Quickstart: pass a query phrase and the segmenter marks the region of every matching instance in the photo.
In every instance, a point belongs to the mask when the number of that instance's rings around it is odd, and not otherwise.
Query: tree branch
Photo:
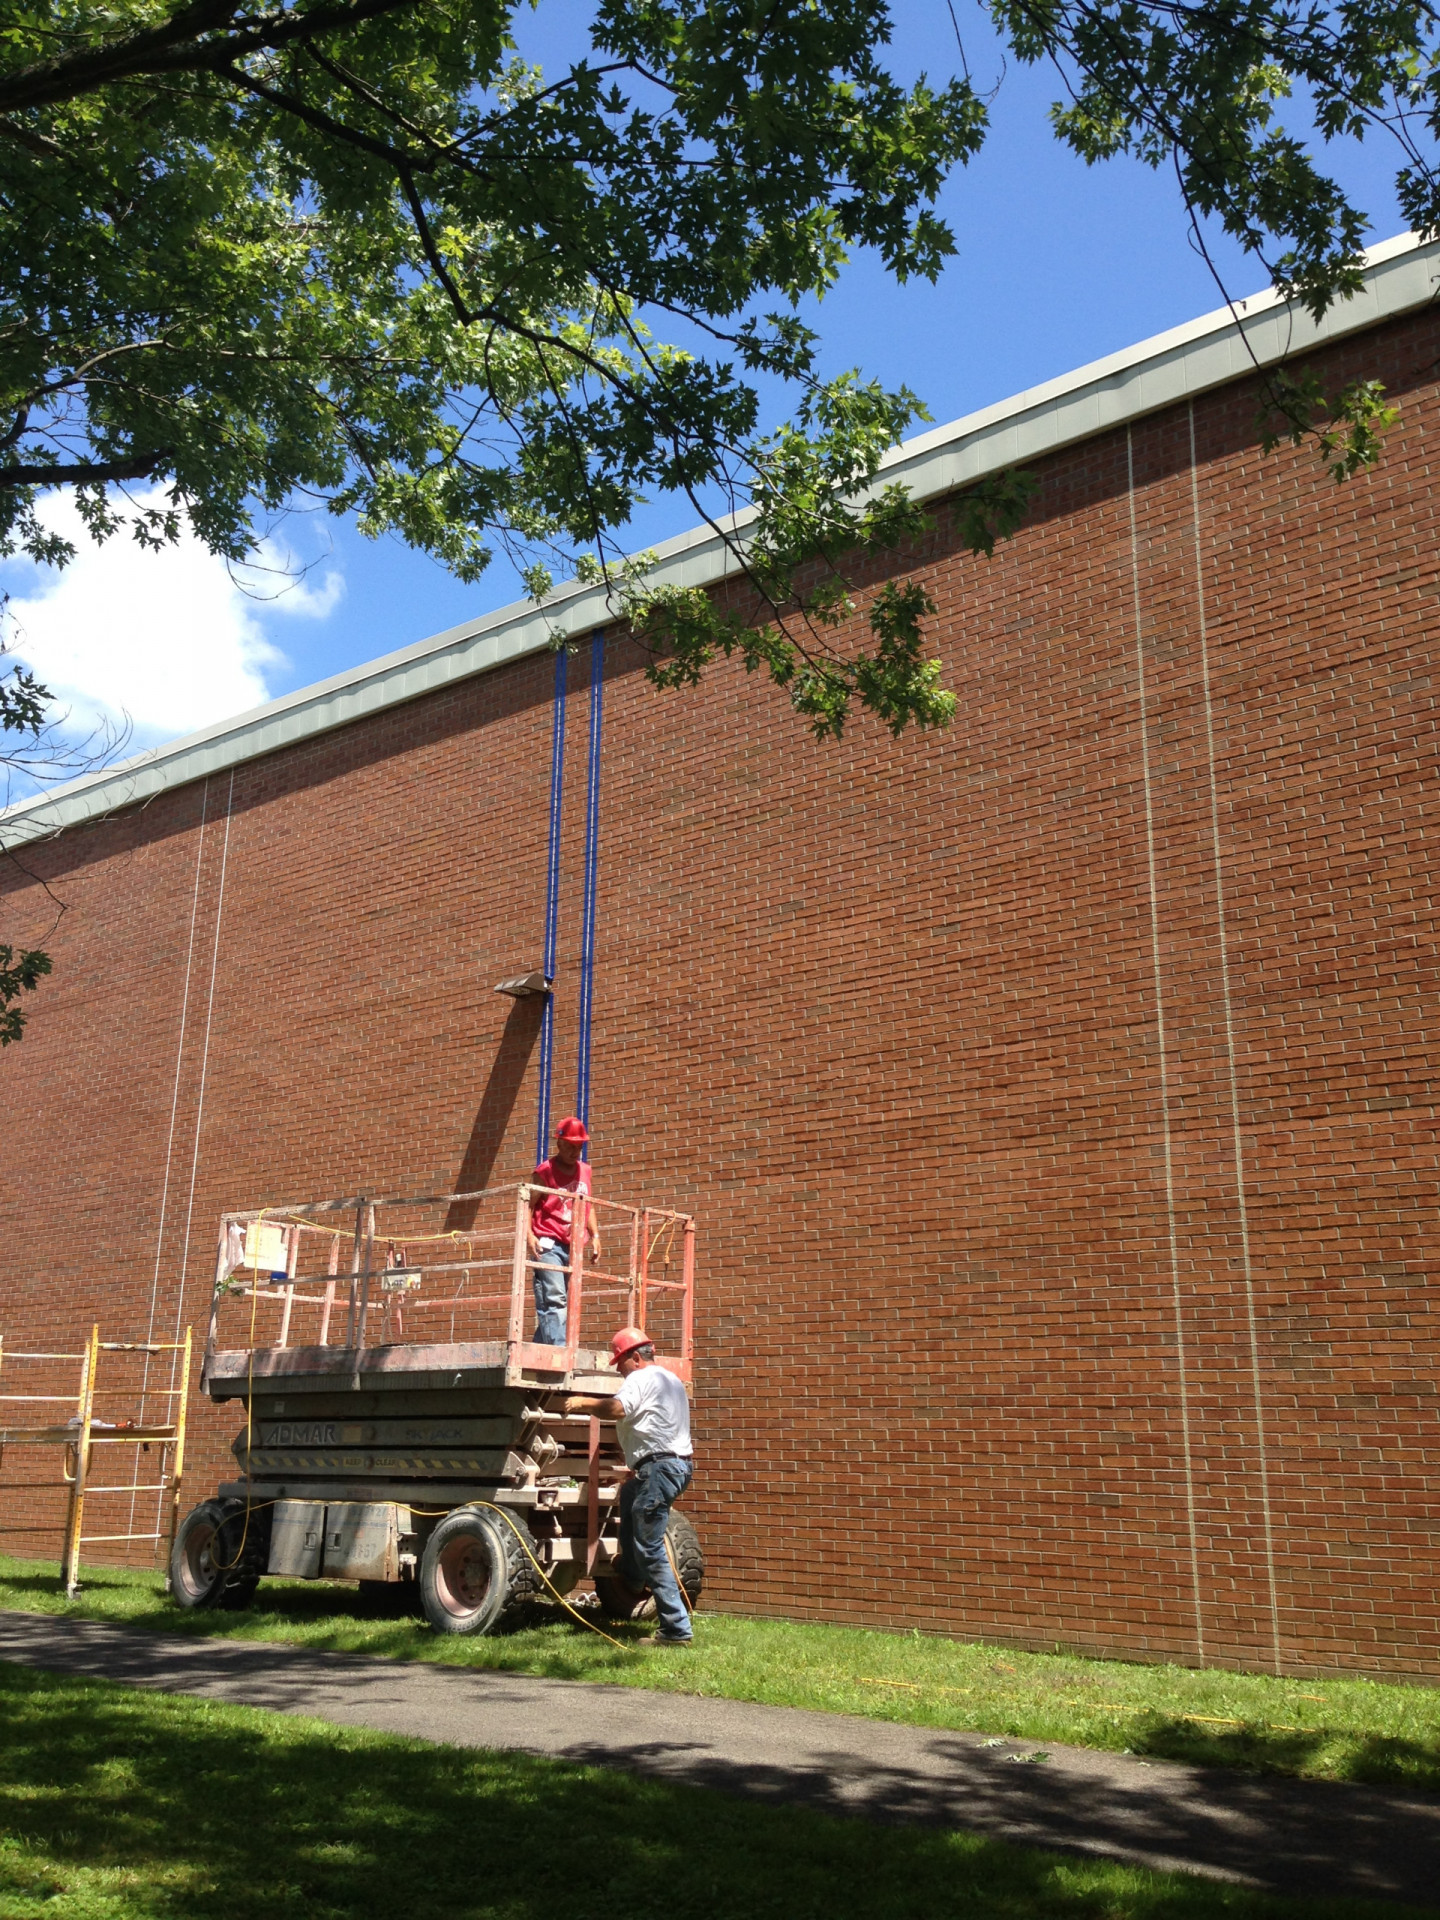
[[[0,120],[0,139],[12,141],[17,145],[45,160],[66,160],[70,157],[62,145],[18,123],[12,117],[6,116]]]
[[[135,480],[149,477],[171,457],[170,450],[160,450],[149,454],[109,461],[77,462],[66,465],[32,464],[16,464],[0,467],[0,487],[86,485]]]
[[[317,131],[343,141],[388,164],[403,176],[413,171],[432,172],[436,163],[432,160],[407,154],[389,144],[351,127],[292,95],[271,87],[241,68],[228,64],[219,64],[213,70],[240,89],[252,93],[291,114]]]
[[[426,258],[437,277],[461,325],[469,326],[478,316],[471,311],[452,276],[447,269],[433,235],[409,166],[401,166],[396,170]]]
[[[0,78],[0,113],[62,103],[112,81],[150,73],[214,70],[255,51],[276,50],[393,13],[415,10],[422,0],[343,0],[301,11],[285,9],[246,19],[232,0],[198,0],[161,25],[125,35],[106,44],[55,57]],[[238,19],[237,29],[214,38],[215,31]]]

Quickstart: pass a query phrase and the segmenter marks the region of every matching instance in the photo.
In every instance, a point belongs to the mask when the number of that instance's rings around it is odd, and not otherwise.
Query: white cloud
[[[289,663],[266,629],[277,617],[325,620],[343,595],[343,578],[331,570],[314,586],[307,577],[285,590],[296,561],[280,545],[267,542],[253,568],[230,570],[186,530],[177,544],[154,553],[123,533],[98,546],[87,536],[70,495],[57,493],[43,505],[44,523],[73,542],[77,557],[60,572],[15,560],[0,568],[0,583],[11,591],[7,639],[12,649],[71,713],[70,730],[89,731],[98,721],[130,718],[136,747],[160,743],[271,699],[273,681]]]

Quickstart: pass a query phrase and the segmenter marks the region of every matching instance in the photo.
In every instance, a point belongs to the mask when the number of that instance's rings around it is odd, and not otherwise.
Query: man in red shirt
[[[554,1154],[536,1167],[532,1181],[550,1191],[532,1195],[528,1238],[536,1312],[535,1343],[563,1347],[566,1337],[566,1319],[574,1208],[573,1195],[591,1193],[591,1169],[580,1153],[589,1136],[583,1121],[572,1116],[559,1123]],[[593,1211],[586,1208],[586,1240],[592,1258],[599,1259],[600,1243]]]

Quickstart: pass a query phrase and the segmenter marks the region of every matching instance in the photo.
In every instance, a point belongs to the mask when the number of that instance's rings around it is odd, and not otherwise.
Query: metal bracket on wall
[[[549,994],[553,991],[553,982],[541,971],[535,970],[497,983],[495,992],[518,998]]]

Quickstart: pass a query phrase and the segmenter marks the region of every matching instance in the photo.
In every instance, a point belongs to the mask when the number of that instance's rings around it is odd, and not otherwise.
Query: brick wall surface
[[[934,630],[960,710],[948,732],[895,740],[861,719],[839,746],[812,743],[778,694],[723,666],[694,694],[658,695],[621,642],[608,649],[592,1110],[599,1189],[694,1208],[701,1218],[696,1514],[717,1607],[1300,1672],[1437,1676],[1436,1377],[1430,1269],[1436,1239],[1435,732],[1440,563],[1434,488],[1440,324],[1428,313],[1357,338],[1324,357],[1327,378],[1378,373],[1405,406],[1378,472],[1337,488],[1309,452],[1258,453],[1253,387],[1242,383],[1049,458],[1028,526],[989,563],[957,553],[941,514],[928,550],[904,558],[941,603]],[[219,1211],[329,1193],[464,1187],[529,1171],[536,1100],[536,1011],[489,989],[541,957],[551,664],[523,661],[33,847],[0,881],[0,940],[48,940],[55,959],[23,1043],[0,1056],[6,1126],[0,1319],[7,1343],[203,1327]],[[573,1086],[585,740],[580,706],[569,727],[555,1105],[565,1113]],[[236,1416],[199,1407],[187,1485],[198,1499],[226,1472]],[[47,1496],[8,1496],[7,1523],[55,1519]]]

